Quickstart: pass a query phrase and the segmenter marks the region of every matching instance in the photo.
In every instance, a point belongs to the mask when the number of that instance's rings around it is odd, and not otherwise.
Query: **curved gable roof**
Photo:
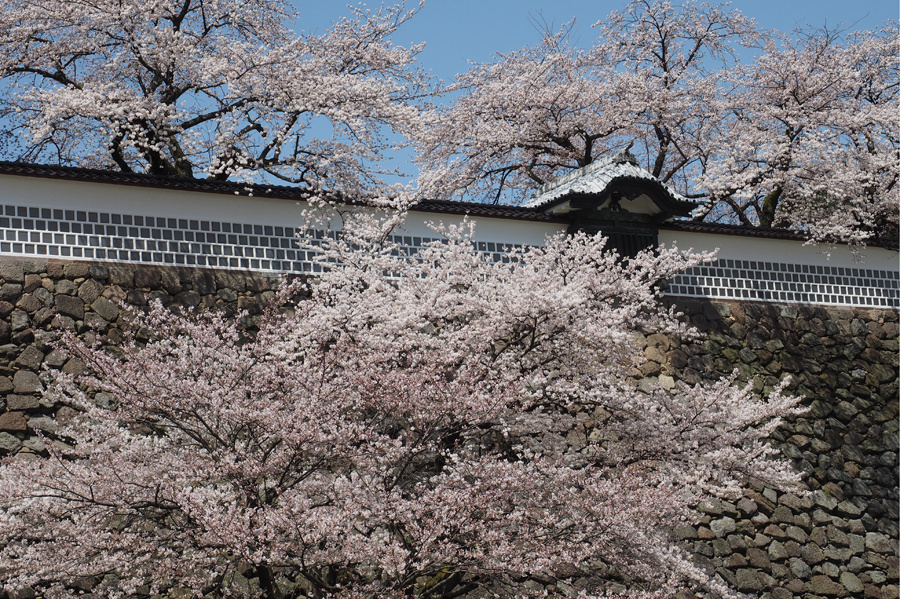
[[[564,201],[566,197],[575,195],[600,196],[606,193],[614,183],[634,183],[653,188],[681,213],[687,213],[696,207],[696,203],[689,200],[639,166],[637,158],[625,149],[615,154],[593,162],[589,165],[576,170],[538,188],[532,196],[523,206],[539,210],[545,210]]]

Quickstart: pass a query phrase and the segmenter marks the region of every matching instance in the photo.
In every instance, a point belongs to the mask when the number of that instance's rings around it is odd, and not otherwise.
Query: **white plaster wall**
[[[0,231],[0,253],[11,256],[109,260],[131,263],[175,264],[275,271],[291,270],[316,272],[314,264],[290,241],[291,229],[305,225],[304,212],[309,205],[293,200],[187,191],[0,174],[0,204],[44,209],[107,213],[202,222],[189,226],[181,223],[147,233],[130,226],[127,239],[121,227],[100,227],[100,233],[69,228],[66,223],[28,224],[26,220],[4,218],[6,229]],[[874,274],[859,273],[859,277],[872,277],[879,280],[836,282],[840,290],[816,288],[808,291],[832,296],[825,302],[853,302],[855,298],[890,298],[890,305],[897,305],[898,252],[872,247],[853,254],[846,246],[833,247],[806,245],[798,241],[665,230],[660,231],[660,243],[698,251],[718,250],[718,258],[764,263],[752,266],[746,281],[733,282],[740,274],[685,273],[683,277],[708,277],[702,282],[673,281],[672,294],[712,293],[722,296],[721,289],[756,289],[760,280],[785,282],[784,289],[774,282],[767,288],[804,293],[803,285],[825,284],[825,280],[807,280],[802,270],[793,270],[798,265],[876,270]],[[547,236],[565,232],[565,224],[495,218],[471,217],[475,224],[474,240],[502,245],[542,245]],[[417,244],[424,238],[438,237],[429,224],[460,225],[466,216],[411,211],[405,223],[393,233],[414,238],[406,243]],[[221,227],[233,235],[214,234],[212,241],[202,230],[219,231],[216,225],[204,228],[203,221],[286,228],[284,232],[265,233],[258,243],[253,235],[239,235],[236,242],[233,227]],[[787,264],[792,274],[788,279],[766,279],[765,271],[777,273],[778,263]],[[809,296],[783,297],[787,301],[810,301]],[[332,220],[333,229],[340,229],[340,220]],[[502,249],[489,246],[484,251],[498,252]],[[847,272],[846,277],[857,277],[857,272]]]
[[[847,246],[828,247],[823,245],[805,245],[800,241],[770,239],[733,235],[724,235],[665,230],[661,230],[659,236],[660,243],[670,247],[673,243],[683,250],[707,251],[718,250],[717,257],[721,259],[737,259],[770,262],[802,264],[838,267],[875,269],[889,271],[900,271],[898,260],[898,252],[876,247],[865,248],[855,255]]]
[[[117,213],[144,216],[220,221],[236,223],[296,227],[303,225],[303,211],[309,207],[306,203],[292,200],[187,191],[9,175],[0,175],[0,204],[10,204],[33,207]],[[565,232],[565,225],[527,221],[479,217],[470,217],[475,223],[475,240],[511,244],[541,245],[547,235]],[[436,236],[426,223],[461,224],[465,216],[412,211],[401,229],[397,233],[429,237]],[[340,220],[333,220],[333,228],[340,229]]]

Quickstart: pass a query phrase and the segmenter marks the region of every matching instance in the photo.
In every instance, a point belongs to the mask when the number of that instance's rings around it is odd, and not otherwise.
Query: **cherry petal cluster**
[[[287,282],[253,334],[218,314],[176,314],[158,304],[132,316],[135,335],[116,347],[89,346],[70,334],[62,343],[90,369],[81,378],[60,374],[49,393],[77,411],[36,459],[6,458],[0,466],[0,581],[13,588],[31,584],[45,597],[65,597],[79,580],[92,580],[95,594],[108,597],[174,591],[200,596],[329,597],[452,597],[479,589],[502,597],[557,596],[605,597],[605,587],[579,594],[559,581],[585,575],[628,584],[620,597],[661,598],[687,587],[732,596],[674,545],[671,530],[691,517],[693,505],[711,496],[733,496],[748,475],[784,488],[798,479],[764,440],[785,415],[794,413],[796,401],[777,389],[764,400],[729,380],[670,390],[640,391],[629,376],[641,357],[634,331],[650,329],[691,336],[657,300],[659,282],[705,257],[666,248],[623,261],[605,250],[604,238],[579,235],[549,239],[544,247],[512,248],[497,262],[477,252],[469,224],[435,227],[445,238],[413,255],[385,241],[383,218],[345,213],[343,230],[317,247],[326,272],[314,281]],[[555,440],[587,422],[595,430],[575,445],[560,447]],[[105,392],[109,401],[93,402],[94,392]]]
[[[753,21],[737,11],[691,1],[678,8],[668,1],[632,0],[624,9],[593,25],[599,34],[593,46],[581,50],[570,39],[574,21],[557,32],[546,31],[539,45],[498,56],[493,63],[474,65],[448,89],[457,94],[451,105],[434,109],[425,118],[431,122],[418,138],[423,185],[430,185],[429,195],[465,194],[488,201],[522,202],[539,184],[629,146],[652,174],[689,197],[702,197],[702,189],[694,189],[693,180],[702,170],[722,117],[720,98],[727,67],[733,63],[736,47],[755,44],[760,36]]]

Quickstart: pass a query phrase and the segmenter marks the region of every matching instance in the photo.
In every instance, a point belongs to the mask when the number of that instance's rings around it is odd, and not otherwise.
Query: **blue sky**
[[[540,35],[532,22],[536,19],[558,26],[576,17],[575,38],[585,46],[593,40],[592,24],[625,5],[626,0],[427,0],[422,11],[395,36],[395,42],[403,44],[425,41],[427,45],[420,61],[434,76],[450,81],[457,73],[467,70],[467,61],[488,62],[494,53],[517,49],[538,41]],[[894,0],[738,0],[731,5],[756,20],[761,27],[788,32],[797,26],[834,27],[842,23],[854,30],[871,29],[892,18],[898,19],[898,3]],[[302,13],[296,29],[322,32],[335,19],[348,13],[347,2],[339,0],[321,0],[314,2],[295,0],[294,4]],[[368,2],[369,9],[379,7],[379,2]],[[408,4],[414,5],[418,0],[409,0]]]

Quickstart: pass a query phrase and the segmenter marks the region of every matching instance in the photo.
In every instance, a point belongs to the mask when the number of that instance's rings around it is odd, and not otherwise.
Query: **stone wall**
[[[739,590],[766,598],[867,597],[889,599],[898,597],[898,313],[890,310],[855,310],[749,303],[716,303],[691,301],[676,304],[706,336],[703,342],[681,345],[657,334],[644,339],[646,360],[640,375],[668,387],[679,379],[692,383],[705,378],[717,378],[738,368],[742,380],[753,381],[758,392],[774,386],[786,373],[792,377],[791,391],[803,395],[809,412],[781,428],[773,438],[804,475],[809,494],[782,494],[751,481],[744,497],[735,503],[717,502],[702,507],[698,524],[676,531],[685,544],[704,563]]]
[[[52,433],[55,428],[54,418],[65,418],[70,408],[55,405],[41,395],[49,376],[43,366],[68,372],[81,372],[84,366],[76,359],[68,359],[48,344],[63,328],[87,335],[100,333],[114,340],[121,339],[121,331],[128,325],[118,305],[122,301],[137,306],[143,306],[156,299],[171,307],[214,308],[235,314],[247,310],[246,325],[251,326],[264,305],[274,298],[279,279],[261,274],[186,268],[133,267],[120,265],[54,261],[6,261],[0,261],[0,412],[0,454],[41,452],[44,446],[34,432],[37,428]]]
[[[810,411],[778,431],[774,439],[805,475],[810,494],[781,494],[750,481],[744,497],[735,503],[717,502],[702,507],[696,524],[675,531],[697,559],[739,590],[768,599],[847,597],[897,598],[898,556],[898,313],[890,310],[855,310],[747,303],[718,303],[691,301],[676,304],[707,337],[699,343],[683,344],[659,334],[641,338],[647,360],[636,375],[645,385],[656,381],[671,389],[677,379],[692,383],[725,375],[735,368],[762,393],[790,373],[793,391],[804,395]],[[66,419],[68,408],[54,405],[40,395],[48,377],[42,366],[76,373],[84,366],[52,349],[39,331],[50,338],[63,327],[88,335],[95,330],[115,339],[127,325],[117,301],[140,305],[157,298],[167,305],[249,311],[249,322],[273,296],[277,278],[238,272],[93,264],[73,262],[0,260],[0,455],[37,453],[44,449],[34,430],[53,431],[57,419]],[[575,445],[579,435],[569,435]]]

